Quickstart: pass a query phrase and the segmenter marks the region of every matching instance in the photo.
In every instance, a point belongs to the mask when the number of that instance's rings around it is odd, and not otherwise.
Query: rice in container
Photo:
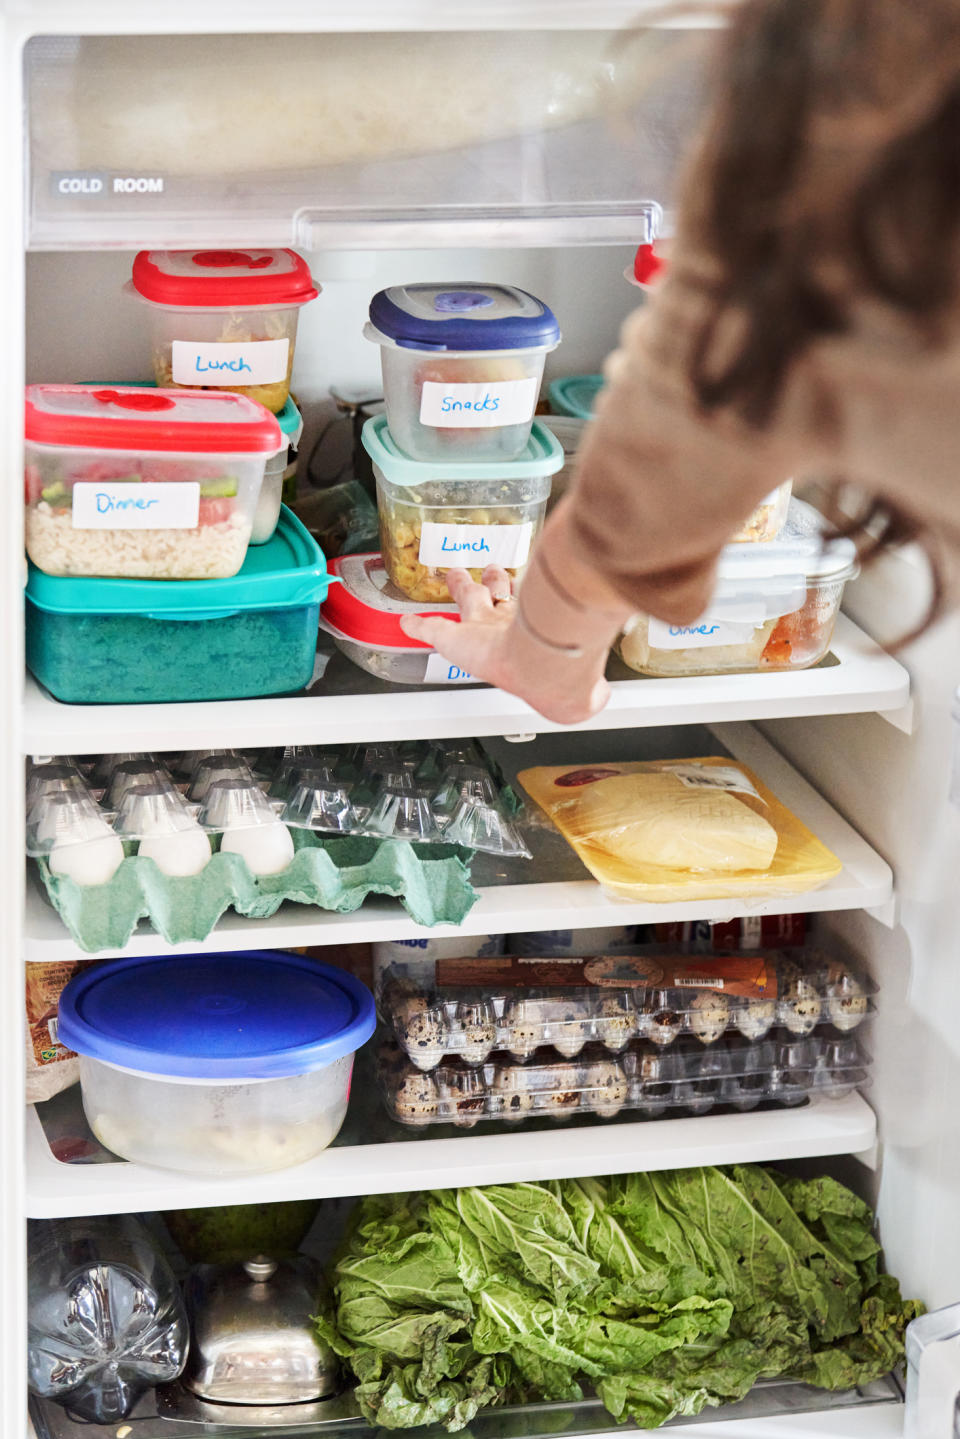
[[[63,1042],[79,1054],[83,1106],[90,1127],[103,1145],[125,1160],[174,1171],[224,1177],[268,1172],[307,1162],[332,1143],[346,1116],[354,1054],[375,1030],[374,1002],[365,985],[346,972],[303,955],[257,952],[124,958],[84,970],[63,992],[58,1016]]]
[[[550,309],[536,297],[507,284],[465,283],[396,285],[373,296],[365,336],[380,346],[386,413],[399,450],[416,459],[509,460],[520,454],[527,443],[538,401],[546,355],[560,343],[559,324]]]

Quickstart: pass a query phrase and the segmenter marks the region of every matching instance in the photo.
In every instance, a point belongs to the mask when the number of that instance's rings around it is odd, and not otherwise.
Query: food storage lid
[[[299,306],[317,297],[319,291],[304,260],[291,249],[208,249],[192,251],[140,251],[133,262],[132,287],[140,297],[152,303],[176,308],[265,307]]]
[[[588,421],[592,416],[596,398],[604,383],[604,377],[600,374],[566,376],[554,380],[549,384],[548,395],[551,408],[559,416],[570,416]]]
[[[391,585],[382,557],[378,552],[333,558],[330,562],[330,573],[343,582],[330,589],[321,611],[325,626],[337,637],[376,649],[388,649],[409,652],[432,649],[430,645],[414,640],[400,629],[400,618],[405,615],[439,615],[459,622],[459,608],[454,604],[425,605],[405,598]]]
[[[478,462],[441,460],[423,461],[411,459],[398,447],[389,430],[386,415],[376,415],[366,421],[361,432],[362,443],[375,465],[379,467],[390,482],[397,485],[410,486],[435,481],[513,479],[552,475],[562,468],[564,463],[563,447],[549,429],[538,421],[534,422],[528,442],[520,454],[511,460]]]
[[[311,1072],[357,1050],[375,1031],[373,995],[348,972],[308,957],[278,952],[253,951],[240,953],[134,957],[110,961],[77,976],[60,995],[59,1022],[64,1044],[78,1053],[114,1065],[161,1076],[224,1080],[268,1078]]]
[[[473,282],[443,282],[394,286],[376,293],[370,304],[367,337],[379,343],[392,343],[403,348],[436,351],[486,351],[555,348],[560,340],[559,324],[551,310],[541,300],[514,286]]]
[[[269,542],[248,548],[241,570],[231,578],[176,581],[142,579],[54,577],[29,565],[26,593],[29,601],[42,611],[58,614],[89,615],[135,615],[171,621],[225,618],[247,611],[297,607],[324,599],[329,581],[324,555],[312,537],[292,512],[282,506],[277,528]]]
[[[289,448],[297,449],[302,436],[304,424],[302,414],[292,398],[288,396],[283,408],[275,417]]]
[[[73,448],[121,450],[144,453],[169,452],[185,455],[213,453],[275,455],[285,446],[276,418],[260,404],[234,392],[184,389],[166,390],[134,385],[95,388],[81,384],[33,384],[25,390],[25,439],[31,443]]]

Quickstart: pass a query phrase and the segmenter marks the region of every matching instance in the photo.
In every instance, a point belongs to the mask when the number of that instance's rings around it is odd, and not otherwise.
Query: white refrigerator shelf
[[[436,689],[393,687],[372,678],[338,655],[309,693],[245,701],[132,705],[66,705],[57,701],[28,674],[23,733],[28,754],[108,753],[115,750],[197,749],[210,745],[241,749],[279,744],[330,743],[560,732],[561,728],[543,719],[523,702],[495,688],[453,685]],[[611,701],[601,714],[577,730],[599,730],[866,712],[900,715],[909,701],[909,676],[905,668],[873,642],[850,619],[840,615],[828,661],[808,671],[667,679],[615,678]]]
[[[529,834],[534,861],[509,861],[510,879],[487,885],[478,884],[480,898],[460,925],[425,928],[413,922],[396,900],[371,898],[353,913],[339,914],[289,902],[271,918],[250,920],[229,911],[204,940],[171,947],[143,923],[123,950],[99,951],[98,956],[284,948],[467,934],[505,933],[564,928],[571,929],[703,919],[722,921],[748,914],[868,909],[884,922],[892,923],[893,876],[890,867],[826,800],[816,792],[755,728],[745,723],[712,727],[706,741],[714,750],[717,743],[756,772],[773,791],[843,862],[843,871],[820,889],[787,897],[654,903],[637,903],[608,898],[553,829],[534,828]],[[37,883],[28,883],[23,957],[33,963],[86,958],[42,894]],[[597,744],[590,735],[542,737],[532,758],[523,746],[493,745],[501,764],[512,761],[514,770],[533,763],[558,763],[557,751],[565,751],[576,764],[586,748]],[[605,753],[592,758],[611,758],[610,747],[635,749],[640,740],[622,731],[606,736]],[[703,731],[694,736],[680,730],[672,742],[691,745],[687,753],[705,753]]]

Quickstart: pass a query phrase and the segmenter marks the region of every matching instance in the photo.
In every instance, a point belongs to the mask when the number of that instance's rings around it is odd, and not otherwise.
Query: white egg
[[[61,843],[54,846],[48,857],[49,866],[52,873],[68,877],[80,886],[94,886],[108,883],[125,857],[121,840],[104,826],[104,835],[75,843]]]
[[[245,861],[252,874],[263,876],[277,874],[285,870],[294,858],[294,845],[287,826],[277,820],[270,823],[224,830],[220,846],[221,852],[236,853]]]
[[[210,860],[212,852],[208,836],[198,827],[187,830],[144,838],[139,844],[138,857],[152,859],[164,875],[179,877],[193,876],[202,872]]]

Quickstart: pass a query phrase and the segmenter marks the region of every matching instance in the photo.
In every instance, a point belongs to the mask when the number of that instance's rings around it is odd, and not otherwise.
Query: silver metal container
[[[317,1313],[324,1289],[320,1268],[306,1256],[298,1255],[294,1259],[277,1261],[261,1256],[241,1264],[197,1266],[190,1274],[184,1290],[191,1335],[188,1365],[183,1382],[194,1394],[212,1402],[245,1405],[293,1404],[324,1398],[337,1392],[339,1375],[336,1357],[318,1338],[310,1318]]]

